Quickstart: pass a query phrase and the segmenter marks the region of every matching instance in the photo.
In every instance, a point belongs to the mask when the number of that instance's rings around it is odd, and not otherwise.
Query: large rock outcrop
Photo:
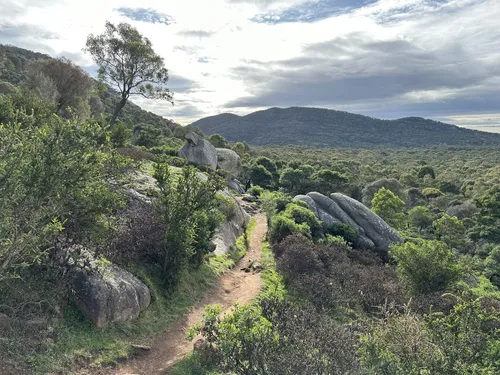
[[[237,176],[241,168],[241,160],[239,155],[234,151],[229,149],[223,148],[216,148],[217,156],[217,169],[221,169],[227,171],[233,176]]]
[[[215,147],[208,141],[203,139],[196,133],[190,132],[185,137],[188,142],[180,149],[178,153],[179,157],[185,158],[190,162],[197,165],[204,165],[209,167],[214,170],[217,168],[217,151]]]
[[[242,235],[251,218],[249,214],[242,208],[238,201],[234,200],[236,207],[236,213],[228,220],[223,222],[218,229],[212,241],[215,245],[215,249],[214,253],[217,255],[222,255],[230,252],[233,248],[238,237]],[[227,191],[221,192],[221,193],[233,199],[234,199]]]
[[[379,251],[387,251],[391,243],[396,242],[402,242],[400,236],[382,219],[363,204],[349,197],[339,193],[332,194],[330,198],[316,192],[312,192],[305,195],[298,195],[293,199],[304,201],[321,221],[328,225],[338,222],[347,224],[356,229],[358,235],[354,244],[356,247]]]
[[[94,256],[95,252],[79,244],[73,244],[71,240],[61,238],[56,245],[56,250],[54,254],[54,260],[66,269],[71,281],[76,303],[79,308],[86,317],[99,328],[103,328],[111,323],[128,321],[137,318],[139,314],[149,306],[150,300],[150,291],[145,284],[129,272],[113,264],[105,264]]]
[[[150,292],[146,285],[129,272],[115,265],[109,265],[102,268],[99,272],[95,271],[88,272],[84,270],[78,270],[73,277],[73,288],[77,305],[84,315],[98,327],[103,328],[107,326],[111,323],[128,321],[137,318],[139,314],[149,306],[150,302]]]

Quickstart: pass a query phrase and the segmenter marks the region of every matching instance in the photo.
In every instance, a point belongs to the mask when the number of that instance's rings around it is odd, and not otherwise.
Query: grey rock
[[[316,192],[311,192],[306,195],[298,195],[293,199],[304,201],[324,224],[328,226],[338,222],[347,224],[356,229],[358,235],[354,243],[354,247],[381,251],[387,251],[391,243],[396,242],[401,242],[401,239],[395,231],[377,215],[361,203],[340,193],[332,194],[330,198]]]
[[[397,179],[392,178],[388,179],[383,179],[377,180],[367,185],[362,191],[362,202],[366,207],[371,207],[371,202],[375,194],[383,187],[387,189],[392,191],[392,192],[403,200],[406,198],[403,192],[404,188],[400,182]]]
[[[245,191],[242,186],[241,182],[235,179],[228,181],[228,187],[233,190],[239,194],[244,194],[245,192]]]
[[[79,308],[86,317],[99,328],[103,328],[107,326],[111,323],[128,321],[137,318],[139,314],[149,306],[150,300],[150,292],[147,286],[129,272],[122,269],[115,265],[109,265],[104,267],[98,272],[94,271],[88,272],[84,270],[75,270],[73,278],[73,289],[76,299],[76,303]]]
[[[339,222],[347,224],[354,228],[359,233],[354,244],[357,248],[363,248],[372,249],[376,247],[373,242],[367,236],[366,238],[364,229],[355,222],[348,214],[343,211],[335,201],[319,193],[312,192],[307,195],[299,195],[294,198],[294,200],[301,200],[307,203],[315,214],[327,227]]]
[[[209,167],[214,170],[217,168],[217,152],[214,146],[209,142],[203,139],[195,133],[191,132],[186,135],[185,137],[188,142],[180,149],[178,154],[180,158],[181,157],[186,159],[190,162],[197,165],[205,165]]]
[[[222,255],[230,252],[236,242],[237,238],[243,234],[245,229],[251,218],[249,214],[242,208],[238,201],[234,200],[237,207],[236,214],[229,220],[222,223],[219,227],[212,241],[215,245],[214,253],[217,255]],[[221,193],[234,199],[226,190]]]
[[[367,207],[354,199],[339,193],[335,193],[330,196],[356,223],[364,229],[366,236],[376,245],[375,250],[383,251],[387,251],[392,243],[397,242],[402,242],[401,238],[394,229],[389,226],[386,222]]]
[[[232,176],[236,176],[240,172],[241,168],[241,158],[237,153],[232,150],[224,148],[216,148],[217,156],[217,169],[221,169],[229,172]]]

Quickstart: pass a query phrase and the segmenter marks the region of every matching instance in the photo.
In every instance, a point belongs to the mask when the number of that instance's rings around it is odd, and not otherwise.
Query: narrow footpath
[[[259,273],[250,273],[240,270],[251,261],[260,260],[263,238],[267,231],[267,222],[264,214],[259,213],[254,216],[257,224],[251,235],[249,248],[245,256],[237,263],[233,269],[228,271],[221,276],[218,281],[206,294],[200,302],[193,306],[188,313],[155,339],[151,345],[151,349],[143,354],[128,361],[114,369],[98,370],[92,374],[101,375],[125,375],[129,374],[140,375],[160,375],[168,374],[168,370],[172,368],[175,363],[182,359],[192,351],[194,342],[189,342],[186,338],[186,333],[193,325],[201,322],[201,315],[206,305],[217,304],[222,306],[224,310],[228,310],[234,303],[247,304],[259,294],[263,283]]]

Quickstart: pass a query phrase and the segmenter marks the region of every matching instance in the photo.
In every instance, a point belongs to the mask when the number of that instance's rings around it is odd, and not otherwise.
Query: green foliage
[[[423,293],[443,290],[460,278],[460,268],[453,253],[444,242],[429,240],[420,240],[413,242],[409,242],[399,245],[393,245],[388,254],[397,262],[397,272],[410,291],[414,293]]]
[[[404,212],[404,202],[388,189],[382,187],[375,195],[372,201],[372,211],[378,215],[383,219],[390,225],[395,228],[400,229],[404,227],[406,223],[406,218]]]
[[[238,211],[237,203],[235,201],[232,197],[219,193],[217,193],[216,196],[218,210],[223,213],[226,219],[230,220],[235,217]]]
[[[278,169],[276,163],[272,160],[269,158],[262,156],[257,158],[256,157],[255,162],[256,164],[264,166],[267,170],[273,174],[277,172]]]
[[[272,174],[262,165],[258,164],[253,164],[249,169],[249,179],[251,180],[252,184],[260,186],[264,188],[268,188],[271,185],[273,178]]]
[[[466,235],[466,229],[462,221],[461,221],[455,216],[451,217],[445,214],[440,218],[436,220],[433,224],[435,237],[436,239],[446,243],[450,247],[465,252],[467,247],[468,243]]]
[[[279,214],[271,218],[271,225],[269,229],[269,239],[272,244],[278,243],[284,239],[288,236],[295,234],[301,234],[307,237],[311,238],[311,229],[306,223],[298,224],[291,218],[282,214]]]
[[[215,174],[210,175],[206,183],[197,174],[197,170],[191,166],[184,167],[180,176],[174,182],[168,164],[160,161],[155,164],[154,176],[157,181],[160,190],[159,197],[159,215],[166,229],[163,259],[163,272],[165,283],[171,287],[176,285],[182,272],[188,264],[200,266],[204,257],[211,249],[210,241],[217,227],[222,219],[220,212],[217,208],[218,202],[216,198],[217,191],[223,187],[223,181]]]
[[[367,374],[406,375],[434,374],[439,375],[473,375],[477,374],[492,375],[497,373],[500,369],[500,364],[497,357],[500,349],[500,335],[497,327],[500,320],[499,312],[487,306],[480,300],[467,301],[460,299],[448,314],[438,313],[432,313],[423,319],[411,313],[391,316],[381,325],[373,325],[371,331],[363,336],[361,340],[360,353],[362,357],[362,363],[366,368]]]
[[[337,222],[326,228],[325,231],[328,234],[332,236],[338,236],[344,239],[348,243],[353,243],[356,239],[358,234],[356,229],[347,224]]]
[[[5,122],[0,125],[0,208],[0,279],[17,276],[17,270],[43,261],[54,235],[65,229],[70,232],[74,238],[96,238],[107,226],[108,219],[123,202],[117,194],[112,192],[106,180],[112,177],[116,171],[113,166],[116,160],[103,139],[103,129],[97,122],[74,120],[64,121],[55,116],[45,118],[44,113],[39,118],[31,111],[29,115],[22,109],[15,109],[17,119],[27,122]],[[9,117],[9,114],[1,111],[0,118]]]
[[[256,185],[249,188],[246,192],[246,193],[258,198],[265,192],[265,189],[260,186]]]
[[[500,246],[496,246],[491,252],[486,259],[484,263],[485,269],[485,275],[491,280],[493,284],[500,288]]]
[[[418,229],[419,232],[429,227],[433,224],[434,218],[433,214],[429,210],[427,207],[421,206],[417,206],[408,211],[408,221],[411,227]]]
[[[125,125],[120,121],[119,121],[112,127],[110,136],[110,140],[113,145],[118,148],[123,147],[129,142],[132,137],[132,131]]]
[[[231,149],[237,153],[243,159],[250,149],[247,143],[243,142],[236,142]]]
[[[35,91],[41,98],[48,99],[56,104],[56,113],[61,116],[66,117],[70,117],[76,114],[82,117],[88,116],[90,111],[88,104],[92,82],[88,74],[82,69],[67,59],[60,58],[58,59],[48,59],[36,61],[30,64],[27,75],[27,78],[24,83],[27,87]]]
[[[443,194],[439,189],[433,188],[426,188],[421,191],[422,196],[423,196],[427,199],[437,198],[443,195]]]
[[[317,218],[315,214],[307,207],[302,206],[299,202],[292,202],[287,205],[285,210],[283,214],[284,216],[294,220],[296,224],[306,224],[309,228],[313,234],[318,232],[322,227],[320,222]]]
[[[267,374],[266,362],[279,345],[279,335],[275,331],[271,322],[262,316],[262,309],[257,305],[252,304],[247,306],[234,306],[232,314],[219,318],[223,308],[219,306],[209,306],[205,308],[202,325],[197,326],[188,333],[191,338],[198,334],[202,334],[207,344],[211,362],[217,364],[219,368],[240,374]]]
[[[299,168],[293,168],[289,167],[284,169],[281,173],[279,183],[282,188],[292,196],[298,194],[304,194],[308,192],[311,183],[310,178],[314,170],[309,166],[302,166]]]
[[[225,138],[220,135],[215,133],[215,134],[210,135],[208,138],[208,140],[214,147],[219,148],[229,148],[229,144]]]
[[[39,97],[32,91],[25,88],[23,88],[10,95],[0,95],[0,123],[20,123],[24,126],[40,126],[45,122],[49,121],[56,109],[55,104],[44,100]]]
[[[328,196],[331,193],[339,191],[344,185],[348,183],[348,179],[344,176],[338,172],[327,169],[321,169],[313,174],[311,177],[316,185],[316,190]]]
[[[106,21],[106,32],[96,36],[92,34],[88,36],[86,44],[86,51],[90,53],[94,61],[99,67],[98,71],[100,80],[115,86],[121,94],[121,100],[117,104],[110,123],[113,125],[119,113],[126,103],[130,95],[140,95],[147,98],[161,99],[172,101],[172,96],[166,85],[168,78],[168,72],[164,65],[164,59],[153,51],[151,42],[140,34],[135,28],[123,22],[116,26]]]

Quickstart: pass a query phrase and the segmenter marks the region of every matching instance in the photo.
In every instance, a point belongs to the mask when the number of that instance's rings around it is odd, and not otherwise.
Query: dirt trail
[[[201,315],[206,305],[219,304],[227,311],[234,303],[245,304],[249,303],[261,290],[262,282],[259,274],[247,273],[239,269],[248,264],[249,260],[260,260],[262,245],[262,240],[267,230],[267,225],[265,215],[259,213],[254,216],[256,224],[251,236],[249,249],[245,257],[240,260],[232,270],[227,272],[220,277],[218,281],[207,293],[201,301],[191,308],[188,314],[174,324],[166,331],[158,336],[151,345],[151,350],[125,363],[119,368],[97,371],[92,374],[107,375],[124,375],[128,374],[141,375],[153,375],[166,374],[173,365],[192,351],[193,343],[186,339],[186,331],[195,324],[201,322]]]

